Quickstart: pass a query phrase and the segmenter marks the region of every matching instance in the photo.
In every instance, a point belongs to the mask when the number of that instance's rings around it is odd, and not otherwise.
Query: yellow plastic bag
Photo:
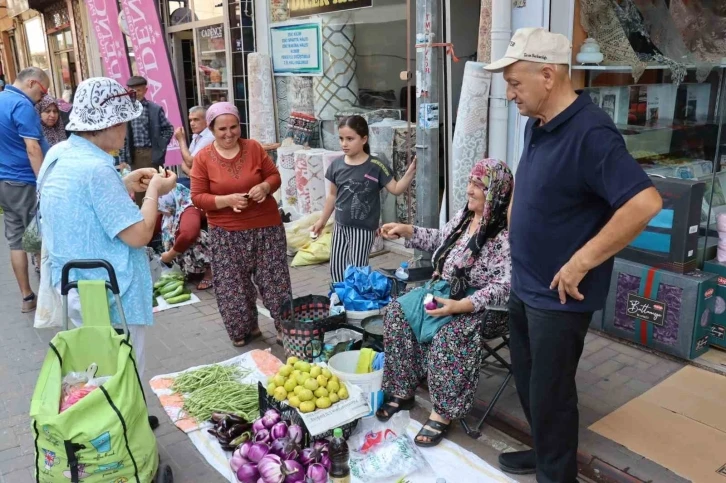
[[[295,221],[285,224],[288,254],[292,255],[311,242],[310,233],[312,227],[319,219],[321,215],[320,211],[305,216]],[[321,236],[327,233],[332,233],[333,221],[333,217],[331,217],[322,231]]]
[[[332,243],[332,233],[328,232],[320,236],[317,240],[310,242],[298,251],[293,260],[291,266],[305,266],[323,263],[329,261]]]

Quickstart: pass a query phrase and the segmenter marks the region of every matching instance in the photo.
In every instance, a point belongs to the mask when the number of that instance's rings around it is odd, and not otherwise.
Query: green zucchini
[[[152,307],[156,307],[158,306],[158,302],[156,297],[153,297]]]
[[[181,303],[187,301],[191,299],[191,294],[187,294],[183,293],[183,294],[167,299],[166,300],[167,303],[171,305]]]
[[[168,301],[170,299],[178,296],[183,294],[184,288],[184,287],[180,285],[179,287],[178,287],[174,290],[163,295],[164,299]]]

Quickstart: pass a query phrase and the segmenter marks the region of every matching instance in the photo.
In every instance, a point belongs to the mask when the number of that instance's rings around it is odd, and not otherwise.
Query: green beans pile
[[[252,371],[242,371],[238,366],[228,365],[214,364],[191,371],[186,372],[178,376],[175,380],[172,389],[176,392],[182,394],[191,393],[199,389],[221,382],[237,381],[249,375]]]
[[[233,365],[214,364],[191,371],[185,372],[177,377],[172,386],[173,391],[185,395],[183,410],[191,417],[201,422],[210,419],[214,412],[235,414],[251,421],[257,418],[259,413],[258,404],[258,389],[256,384],[243,384],[238,381],[251,374],[252,370],[245,370]]]
[[[253,421],[259,417],[258,398],[258,389],[256,384],[243,384],[236,381],[222,381],[196,390],[185,398],[183,409],[188,415],[201,422],[210,419],[214,412],[234,414],[242,417],[248,421]]]

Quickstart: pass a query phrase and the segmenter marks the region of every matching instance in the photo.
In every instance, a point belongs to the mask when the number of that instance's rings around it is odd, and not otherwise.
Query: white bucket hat
[[[484,67],[484,69],[493,72],[501,72],[508,66],[518,61],[524,61],[553,64],[569,64],[571,55],[571,45],[568,39],[563,35],[550,32],[542,28],[520,28],[514,34],[503,58],[499,59]]]
[[[135,101],[135,92],[129,91],[116,81],[112,79],[103,77],[88,78],[79,84],[73,102],[73,107],[66,130],[76,132],[99,131],[137,118],[142,114],[143,108],[139,101]]]

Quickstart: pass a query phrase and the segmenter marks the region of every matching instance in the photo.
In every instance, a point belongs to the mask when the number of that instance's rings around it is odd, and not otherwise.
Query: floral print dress
[[[166,195],[159,198],[158,210],[163,214],[162,223],[162,243],[165,251],[171,250],[175,243],[175,236],[178,231],[182,214],[187,209],[193,206],[189,189],[183,185],[177,184],[176,188]],[[199,237],[177,260],[184,274],[203,274],[211,262],[210,245],[207,231],[201,229]]]
[[[507,312],[489,311],[487,320],[483,320],[484,309],[498,307],[505,308],[509,298],[511,278],[510,250],[508,233],[505,229],[492,239],[488,240],[475,261],[470,276],[471,285],[478,290],[468,297],[475,307],[475,312],[457,315],[437,332],[430,344],[420,344],[406,320],[399,303],[395,300],[387,307],[384,317],[384,342],[386,355],[384,370],[383,390],[388,394],[404,398],[411,397],[422,380],[426,377],[434,409],[440,415],[448,419],[460,419],[468,413],[474,401],[483,354],[481,341],[499,337],[507,332]],[[414,227],[413,237],[405,243],[407,247],[432,252],[439,247],[459,223],[463,214],[461,210],[442,230]],[[466,246],[470,238],[467,230],[452,249],[445,263],[442,278],[449,281],[456,263],[471,255]]]

